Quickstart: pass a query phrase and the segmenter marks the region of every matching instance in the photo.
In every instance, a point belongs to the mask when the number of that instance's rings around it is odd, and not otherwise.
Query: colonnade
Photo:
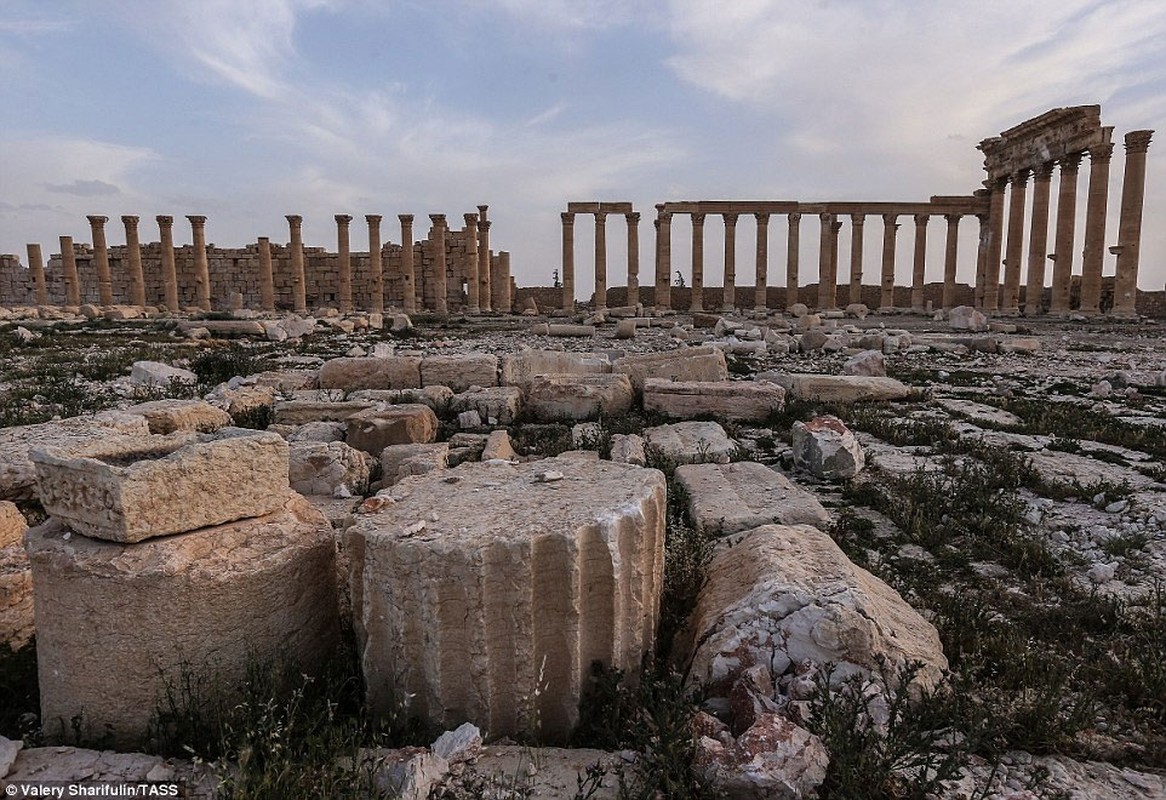
[[[631,306],[639,303],[639,247],[638,228],[641,215],[633,210],[631,203],[615,202],[610,203],[569,203],[567,211],[561,213],[562,231],[562,267],[561,271],[562,301],[563,308],[573,308],[575,291],[574,228],[575,217],[579,214],[591,214],[594,219],[594,245],[595,305],[597,310],[607,309],[607,288],[606,221],[609,214],[624,215],[627,232],[627,301]]]

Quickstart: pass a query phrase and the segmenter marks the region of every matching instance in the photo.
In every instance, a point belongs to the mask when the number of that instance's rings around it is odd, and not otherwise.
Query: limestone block
[[[502,356],[501,367],[501,384],[526,387],[536,375],[577,375],[610,373],[612,368],[609,360],[603,354],[537,350],[523,350],[516,354],[507,354]]]
[[[514,386],[492,386],[488,387],[475,387],[454,396],[450,405],[450,410],[455,413],[476,409],[482,419],[490,424],[509,425],[517,418],[522,408],[523,400],[522,390]]]
[[[32,583],[28,560],[22,540],[27,527],[25,519],[13,503],[0,500],[0,649],[10,647],[17,649],[30,639],[34,632]]]
[[[646,465],[646,457],[643,438],[634,434],[613,434],[611,444],[611,461],[641,466]]]
[[[595,324],[573,324],[551,323],[542,323],[529,328],[529,334],[540,336],[561,337],[594,337],[596,332]]]
[[[287,425],[302,425],[310,422],[323,421],[347,421],[350,417],[375,407],[376,403],[370,400],[327,401],[309,400],[287,400],[276,403],[274,407],[274,420],[276,424]]]
[[[348,400],[362,400],[393,404],[420,403],[428,406],[438,414],[443,414],[449,409],[455,393],[448,387],[437,385],[423,387],[397,390],[361,390],[353,392],[348,396]]]
[[[383,481],[387,484],[393,484],[406,477],[427,474],[434,471],[447,469],[449,462],[450,444],[446,442],[427,444],[405,444],[389,445],[382,450],[381,458]]]
[[[163,363],[150,361],[137,361],[132,364],[130,376],[130,382],[138,385],[151,386],[168,386],[172,382],[191,384],[197,383],[197,375],[191,371],[174,367]]]
[[[737,447],[736,442],[729,438],[719,423],[694,421],[677,423],[649,428],[644,431],[646,453],[681,464],[700,463],[729,463]]]
[[[613,372],[627,374],[637,392],[642,391],[646,380],[651,377],[674,381],[728,381],[727,365],[723,352],[717,348],[702,346],[655,353],[628,355],[616,360],[613,365]]]
[[[712,787],[728,800],[753,800],[757,798],[787,798],[791,800],[817,796],[817,788],[825,781],[829,759],[827,748],[819,737],[792,722],[783,714],[770,712],[763,714],[740,736],[725,743],[704,735],[698,740],[695,765]]]
[[[230,687],[243,678],[247,662],[286,654],[310,674],[330,656],[339,636],[332,526],[303,497],[285,490],[275,510],[265,515],[127,546],[76,535],[55,518],[27,533],[27,543],[34,581],[42,723],[47,736],[70,730],[70,720],[79,715],[89,736],[111,734],[116,744],[133,744],[142,739],[167,681],[177,681],[185,668],[197,675],[212,673]]]
[[[509,461],[517,460],[518,456],[509,437],[509,433],[505,430],[496,430],[489,434],[482,452],[482,460],[500,459]]]
[[[825,480],[843,480],[853,477],[864,468],[864,455],[860,444],[855,436],[840,419],[831,415],[823,415],[805,422],[795,421],[792,432],[792,446],[794,463],[797,467]]]
[[[212,335],[223,336],[265,336],[265,328],[263,323],[252,320],[213,320],[199,319],[197,320],[183,320],[178,323],[179,330],[184,333],[195,328],[203,328],[209,331]]]
[[[526,409],[536,419],[544,421],[595,419],[602,414],[610,415],[626,412],[634,402],[634,391],[626,375],[618,374],[587,374],[583,375],[550,375],[533,377],[526,392]]]
[[[934,687],[947,667],[937,631],[884,582],[852,563],[829,536],[810,526],[765,525],[748,532],[715,555],[686,630],[677,639],[680,654],[690,665],[690,679],[705,686],[715,696],[724,696],[740,674],[758,664],[764,665],[776,679],[804,661],[836,664],[835,680],[854,674],[877,674],[881,659],[897,670],[916,660],[923,665],[916,679],[921,687]]]
[[[281,425],[279,431],[289,443],[300,442],[331,442],[344,441],[348,425],[344,422],[326,421],[318,421],[292,427],[287,433],[283,433]]]
[[[398,389],[415,388],[421,386],[421,357],[417,355],[395,355],[390,357],[337,358],[328,360],[321,366],[319,374],[319,386],[323,389],[335,389],[347,391],[367,389]]]
[[[969,306],[957,306],[948,313],[948,319],[949,327],[955,330],[965,330],[973,332],[983,332],[988,330],[988,318],[981,312]]]
[[[128,436],[149,436],[148,424],[144,417],[117,412],[103,412],[96,415],[78,417],[55,422],[0,428],[0,500],[26,500],[35,498],[36,469],[29,455],[31,448],[45,446],[72,448],[102,441],[116,441]]]
[[[187,432],[212,432],[231,425],[232,419],[229,413],[204,401],[167,399],[137,404],[126,409],[126,413],[139,414],[146,419],[151,434],[168,434],[180,431]]]
[[[31,452],[37,471],[37,490],[45,510],[77,532],[99,539],[129,543],[268,513],[283,504],[288,488],[288,445],[277,434],[229,429],[213,435],[179,434],[167,437],[146,437],[114,443],[100,443],[77,449],[46,447]]]
[[[456,393],[465,391],[472,386],[489,387],[498,385],[498,357],[487,353],[470,353],[461,355],[425,356],[421,363],[421,386],[437,385],[448,386]]]
[[[528,732],[551,738],[564,738],[577,721],[579,699],[593,661],[634,673],[653,645],[663,568],[665,481],[660,471],[565,455],[515,466],[500,461],[464,464],[446,473],[405,479],[391,490],[396,501],[377,514],[362,515],[348,531],[354,609],[370,703],[378,711],[404,697],[407,711],[448,728],[468,720],[497,736]]]
[[[303,369],[268,370],[255,376],[257,386],[270,387],[279,392],[318,388],[318,370]]]
[[[722,381],[718,382],[672,381],[648,377],[643,386],[643,406],[646,411],[658,411],[670,417],[688,418],[709,414],[734,420],[763,421],[772,413],[784,409],[785,388],[766,381]]]
[[[843,365],[842,371],[844,375],[875,377],[886,377],[885,359],[881,351],[873,350],[864,350],[848,359]]]
[[[435,441],[438,427],[438,421],[432,409],[423,404],[402,404],[380,408],[372,408],[351,416],[348,420],[346,442],[351,446],[375,456],[379,455],[387,446],[395,444],[426,443]]]
[[[899,400],[907,398],[910,393],[910,388],[896,379],[885,377],[871,377],[855,375],[830,375],[769,372],[759,373],[757,380],[768,380],[783,386],[787,389],[787,396],[793,399],[848,404],[857,402]]]
[[[370,471],[375,459],[371,456],[340,441],[322,442],[301,441],[290,443],[289,462],[289,482],[293,489],[304,494],[348,497],[365,493],[368,487]]]
[[[803,352],[810,352],[823,349],[828,339],[828,334],[819,328],[812,328],[799,336],[799,349]]]
[[[708,533],[721,535],[734,533],[773,523],[786,525],[807,524],[822,527],[830,522],[829,514],[813,494],[791,482],[786,476],[763,464],[751,462],[725,464],[699,464],[679,466],[674,475],[688,495],[688,510],[697,529]]]

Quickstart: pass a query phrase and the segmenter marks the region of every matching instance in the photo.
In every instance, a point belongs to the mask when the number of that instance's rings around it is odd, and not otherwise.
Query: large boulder
[[[658,378],[671,381],[688,381],[711,382],[728,380],[728,369],[724,354],[720,349],[707,346],[702,346],[655,353],[628,355],[616,360],[613,365],[613,372],[626,374],[637,392],[642,391],[646,380],[650,378]]]
[[[768,466],[754,462],[738,462],[726,464],[695,464],[679,466],[674,476],[687,495],[689,515],[697,529],[707,533],[721,535],[734,533],[773,523],[786,525],[807,524],[821,527],[829,524],[830,516],[812,493],[794,484],[784,475]]]
[[[331,359],[320,366],[319,379],[319,388],[346,391],[366,389],[398,389],[415,388],[421,386],[420,367],[422,360],[420,355],[396,355],[389,357],[348,357]]]
[[[0,500],[0,652],[6,647],[17,649],[30,639],[34,632],[32,580],[27,556],[23,543],[23,536],[27,528],[26,521],[14,503]]]
[[[625,412],[630,409],[634,400],[634,392],[627,376],[620,374],[584,374],[580,375],[560,375],[536,376],[531,380],[526,393],[526,409],[535,419],[546,421],[595,419],[602,415],[611,415]]]
[[[731,545],[719,550],[709,566],[706,581],[689,622],[677,643],[690,668],[691,680],[702,684],[714,696],[725,696],[744,671],[761,664],[777,679],[803,662],[837,665],[832,679],[841,680],[850,675],[878,675],[882,665],[899,670],[916,661],[922,665],[915,679],[920,688],[935,687],[947,665],[936,629],[881,580],[853,564],[828,535],[808,525],[787,526],[765,525],[733,538]]]
[[[377,711],[395,710],[403,700],[406,711],[448,728],[469,720],[497,737],[532,732],[551,739],[565,737],[577,722],[579,703],[593,662],[634,673],[653,646],[663,571],[665,480],[661,472],[571,454],[518,465],[498,461],[465,464],[442,474],[407,478],[390,490],[395,501],[376,514],[360,515],[348,532],[354,614],[370,705]]]
[[[795,421],[792,432],[792,450],[795,465],[817,477],[828,480],[842,480],[852,478],[863,469],[865,462],[863,450],[856,437],[839,418],[829,415],[823,415],[805,422]]]
[[[948,319],[949,327],[955,330],[964,330],[972,332],[984,332],[988,330],[989,323],[987,317],[981,312],[970,306],[958,306],[948,311]]]
[[[269,513],[283,505],[288,489],[288,444],[275,433],[227,429],[216,434],[196,435],[150,436],[70,450],[49,447],[32,451],[37,471],[37,492],[47,513],[87,536],[117,542],[129,543]]]
[[[670,417],[689,418],[704,415],[714,415],[732,420],[763,421],[771,414],[784,408],[785,390],[780,386],[769,382],[737,381],[702,382],[686,381],[672,381],[648,377],[643,385],[643,406],[646,411],[658,411]]]
[[[115,745],[133,745],[145,739],[154,713],[169,686],[179,685],[183,679],[208,679],[208,685],[232,687],[244,678],[248,664],[278,657],[292,659],[309,674],[331,657],[339,639],[333,536],[328,520],[297,494],[285,492],[281,505],[271,514],[128,545],[77,536],[56,518],[28,532],[26,539],[33,575],[42,726],[50,738],[72,730],[72,720],[80,720],[83,737],[109,736]]]

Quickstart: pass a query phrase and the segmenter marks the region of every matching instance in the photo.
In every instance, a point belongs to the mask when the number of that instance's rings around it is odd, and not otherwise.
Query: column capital
[[[261,236],[256,238],[259,245],[270,244],[270,237],[265,236]]]
[[[399,214],[398,216],[399,220],[402,225],[412,225],[414,220],[414,214]]]
[[[568,226],[573,225],[575,220],[575,214],[572,212],[561,212],[560,216],[563,225]]]
[[[298,226],[302,224],[303,217],[300,215],[293,214],[291,215],[284,215],[289,224],[293,226]]]
[[[897,220],[900,215],[893,213],[885,213],[881,215],[885,226],[897,226]]]
[[[801,212],[791,212],[787,215],[788,221],[791,225],[797,225],[801,220],[802,216]]]
[[[1145,153],[1148,149],[1154,130],[1137,130],[1126,133],[1124,139],[1124,145],[1127,153]]]
[[[1035,181],[1050,181],[1056,163],[1049,161],[1043,163],[1034,170]],[[1112,145],[1110,145],[1110,149],[1112,152]]]
[[[609,212],[602,210],[596,210],[593,214],[596,224],[600,225],[606,222],[606,218]]]
[[[478,223],[478,214],[473,212],[463,214],[464,225],[468,228],[476,228]]]
[[[930,220],[930,214],[924,213],[920,213],[913,215],[915,225],[919,227],[926,227]]]
[[[1088,151],[1091,163],[1098,163],[1110,161],[1114,150],[1114,145],[1110,142],[1091,146]]]
[[[207,218],[205,215],[186,215],[186,217],[192,225],[197,227],[205,225]]]
[[[365,214],[366,223],[370,226],[379,225],[382,219],[382,215],[376,214]]]
[[[852,213],[850,216],[852,226],[856,227],[860,227],[864,225],[866,215],[861,213]]]
[[[638,224],[641,219],[641,212],[631,212],[625,214],[625,218],[628,224]]]
[[[352,216],[347,214],[337,214],[333,216],[335,220],[338,225],[347,227],[352,220]]]
[[[949,225],[957,225],[962,221],[963,214],[959,213],[948,213],[943,216]]]
[[[108,217],[99,215],[87,215],[87,219],[92,226],[99,226],[104,225],[108,221]]]
[[[1059,163],[1062,173],[1076,173],[1082,160],[1083,153],[1078,152],[1068,154],[1060,159]]]
[[[157,215],[155,219],[157,223],[161,226],[166,227],[172,226],[174,220],[173,216],[167,215]]]
[[[703,225],[706,216],[706,212],[692,212],[690,215],[692,223],[695,226]]]
[[[725,226],[735,226],[739,217],[739,213],[734,213],[726,212],[722,214],[722,215]]]
[[[486,217],[488,210],[488,204],[481,204],[477,206],[479,214],[483,219]]]
[[[1020,168],[1012,175],[1014,186],[1023,186],[1027,181],[1032,172],[1032,170],[1028,168]]]
[[[430,214],[429,217],[433,225],[441,227],[446,227],[446,214]]]
[[[121,221],[126,225],[136,225],[140,222],[140,217],[135,215],[121,215]]]
[[[492,224],[492,220],[484,220],[479,217],[478,225],[478,229],[487,231],[491,228]]]
[[[836,214],[829,212],[820,212],[819,215],[820,222],[824,225],[831,225],[836,218]]]

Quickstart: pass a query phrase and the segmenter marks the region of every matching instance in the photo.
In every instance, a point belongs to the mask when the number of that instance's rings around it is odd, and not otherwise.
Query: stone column
[[[1147,150],[1151,140],[1153,130],[1140,130],[1127,133],[1124,138],[1126,154],[1119,225],[1113,314],[1127,316],[1136,314],[1136,288],[1139,266]]]
[[[302,235],[302,217],[298,215],[285,215],[289,225],[290,242],[289,248],[293,287],[293,303],[295,314],[306,314],[307,310],[306,295],[306,281]]]
[[[508,314],[512,312],[511,298],[510,255],[509,251],[501,251],[497,254],[492,273],[492,306],[493,310],[501,313]]]
[[[830,259],[832,230],[836,216],[831,213],[819,213],[820,224],[819,273],[816,307],[821,311],[832,307],[829,297],[829,287],[832,281],[830,274]]]
[[[27,243],[27,249],[30,273],[35,290],[36,302],[38,306],[45,306],[48,302],[43,257],[40,243]]]
[[[341,313],[348,314],[353,310],[352,301],[352,286],[350,240],[350,223],[352,219],[351,215],[343,214],[338,214],[333,216],[337,225],[339,288],[339,309]]]
[[[704,230],[705,212],[695,212],[691,214],[692,228],[692,238],[691,295],[690,311],[703,311],[703,275],[704,255],[703,251],[704,241],[703,234]]]
[[[958,230],[962,215],[955,213],[944,215],[947,223],[945,247],[944,276],[942,295],[942,308],[946,311],[954,307],[954,302],[956,278],[958,240]]]
[[[478,235],[478,263],[479,305],[481,310],[490,312],[493,308],[492,299],[492,282],[489,235],[489,231],[491,224],[487,217],[488,205],[478,205],[478,221],[477,225]]]
[[[1060,178],[1055,238],[1055,252],[1052,258],[1054,262],[1050,313],[1067,314],[1070,310],[1072,269],[1072,255],[1075,233],[1077,182],[1079,166],[1082,157],[1082,153],[1073,153],[1060,160]]]
[[[863,244],[865,215],[856,213],[851,215],[852,229],[850,256],[848,304],[857,304],[862,302]]]
[[[94,252],[94,259],[97,275],[99,302],[101,306],[108,306],[113,304],[112,283],[104,225],[109,218],[102,216],[91,215],[87,217],[91,227]]]
[[[915,214],[914,219],[915,230],[914,243],[912,281],[911,302],[911,309],[917,313],[926,311],[925,287],[926,257],[926,233],[930,215],[926,214]]]
[[[1043,313],[1042,303],[1047,253],[1047,235],[1051,177],[1053,164],[1049,162],[1038,167],[1034,173],[1034,190],[1032,214],[1030,226],[1028,268],[1024,310],[1026,315],[1035,315]]]
[[[204,311],[211,311],[211,297],[209,271],[205,237],[205,227],[206,217],[201,215],[186,215],[192,227],[192,237],[195,260],[197,303],[198,308]]]
[[[632,212],[625,215],[627,231],[627,305],[635,307],[639,304],[639,252],[638,229],[641,216],[639,212]]]
[[[444,214],[430,214],[430,218],[433,226],[433,237],[434,277],[435,313],[448,314],[446,266],[447,259],[446,236],[446,218]]]
[[[880,309],[892,309],[894,304],[895,259],[897,231],[899,227],[897,222],[898,214],[889,213],[882,215],[884,223],[884,230],[882,258],[880,302]]]
[[[477,227],[478,217],[477,213],[465,213],[463,217],[465,227],[466,245],[466,258],[465,256],[467,291],[467,311],[471,314],[477,314],[481,312],[478,262],[479,258],[478,249],[478,232]]]
[[[754,308],[758,310],[767,310],[768,294],[768,226],[770,217],[769,213],[759,213],[754,214],[756,221],[756,246]]]
[[[594,287],[595,307],[597,311],[605,310],[607,306],[607,270],[606,247],[606,222],[607,212],[601,210],[594,213],[595,228],[594,233]]]
[[[138,228],[139,216],[125,215],[120,218],[125,228],[126,238],[126,256],[130,282],[130,304],[137,306],[142,306],[146,305],[145,292],[145,285]]]
[[[260,301],[262,310],[266,312],[275,312],[274,274],[273,273],[272,256],[269,237],[258,237],[258,247],[260,292]]]
[[[724,213],[723,217],[724,225],[724,246],[723,289],[721,307],[722,311],[729,311],[735,309],[735,280],[736,276],[735,257],[736,248],[735,239],[735,233],[738,214],[734,213]]]
[[[799,265],[800,243],[800,230],[801,212],[792,212],[787,215],[788,223],[786,275],[785,306],[787,311],[795,304],[799,302]]]
[[[654,302],[657,311],[671,310],[671,212],[666,212],[664,204],[657,204],[656,236],[657,240],[656,255],[655,293]]]
[[[565,311],[574,312],[574,230],[575,214],[571,212],[561,212],[562,228],[562,272],[561,276],[562,292],[561,306]]]
[[[978,309],[983,308],[986,285],[986,275],[988,255],[988,250],[990,239],[990,220],[988,214],[978,214],[977,219],[979,224],[978,233],[978,241],[976,263],[976,279],[973,306]]]
[[[384,283],[380,226],[382,215],[372,214],[366,214],[366,221],[368,229],[369,249],[369,268],[372,285],[369,312],[383,314],[384,308]]]
[[[1004,216],[1004,203],[1008,178],[1002,178],[990,183],[989,233],[986,256],[983,301],[983,310],[994,313],[998,308],[1001,259],[1003,244]]]
[[[172,227],[173,223],[173,217],[168,215],[160,215],[155,217],[159,226],[161,249],[162,272],[164,295],[164,301],[167,311],[173,314],[179,311],[179,295]]]
[[[80,287],[73,241],[72,236],[61,236],[60,240],[65,298],[65,305],[75,307],[81,305],[80,294]]]
[[[417,301],[414,256],[413,222],[415,217],[411,214],[398,214],[401,227],[402,250],[401,265],[403,296],[403,309],[406,314],[416,313],[417,307]]]
[[[1016,172],[1012,179],[1011,201],[1009,208],[1008,235],[1005,263],[1004,289],[1000,307],[1001,314],[1019,315],[1019,290],[1021,279],[1024,239],[1024,223],[1027,183],[1030,171],[1025,168]]]
[[[1085,227],[1080,306],[1080,312],[1088,314],[1099,314],[1104,253],[1110,162],[1114,146],[1111,141],[1089,148],[1090,172],[1087,194],[1086,228]]]

